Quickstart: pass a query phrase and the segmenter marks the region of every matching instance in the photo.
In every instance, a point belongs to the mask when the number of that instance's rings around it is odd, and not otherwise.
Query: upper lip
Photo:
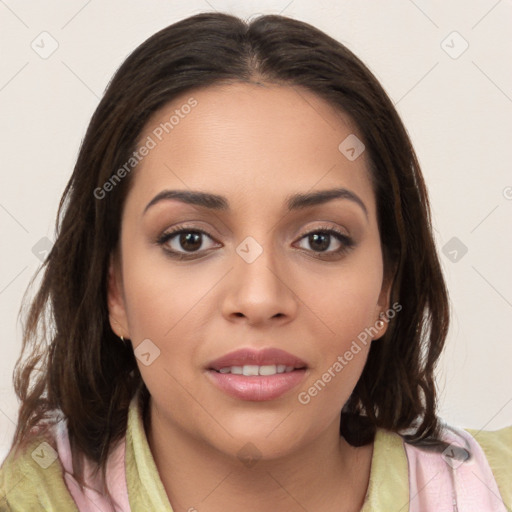
[[[299,358],[283,350],[275,348],[269,348],[258,350],[248,348],[244,348],[226,354],[211,362],[207,365],[208,369],[219,370],[226,367],[250,365],[264,366],[265,365],[281,365],[292,366],[296,368],[306,368],[307,364]]]

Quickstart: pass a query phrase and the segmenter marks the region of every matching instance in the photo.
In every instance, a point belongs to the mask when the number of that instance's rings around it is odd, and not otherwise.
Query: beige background
[[[88,122],[110,78],[126,56],[155,31],[197,12],[219,10],[247,17],[260,13],[279,13],[311,23],[347,45],[367,63],[393,99],[415,145],[430,192],[437,240],[452,300],[453,318],[446,349],[439,367],[440,415],[447,421],[464,427],[493,429],[512,424],[512,342],[510,334],[512,311],[512,166],[512,1],[494,0],[435,2],[405,0],[369,1],[242,1],[202,0],[185,2],[169,1],[74,0],[45,2],[0,0],[0,112],[1,167],[0,208],[0,314],[2,330],[0,369],[0,455],[2,459],[13,434],[17,405],[11,382],[11,373],[20,349],[21,334],[17,316],[22,294],[41,261],[39,257],[54,234],[54,220],[60,196],[69,177]],[[467,246],[465,256],[448,242]],[[40,54],[53,48],[58,43],[56,51],[44,60]]]

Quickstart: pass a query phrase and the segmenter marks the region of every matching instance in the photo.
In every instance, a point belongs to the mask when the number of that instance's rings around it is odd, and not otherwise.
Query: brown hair
[[[366,146],[377,201],[378,217],[386,273],[395,277],[390,302],[398,302],[403,308],[389,323],[388,330],[380,341],[372,344],[364,370],[341,414],[340,432],[353,446],[372,442],[377,426],[402,434],[407,442],[426,445],[440,436],[434,368],[442,350],[449,323],[449,309],[447,293],[432,234],[429,200],[419,164],[405,129],[390,99],[368,68],[345,46],[309,24],[278,15],[264,15],[250,22],[222,13],[202,13],[168,26],[145,41],[122,64],[111,81],[90,122],[71,177],[60,201],[56,224],[57,239],[45,263],[41,285],[30,307],[24,328],[23,350],[15,370],[15,390],[21,401],[13,448],[24,444],[32,427],[60,411],[67,419],[76,477],[80,478],[82,469],[78,454],[83,454],[103,469],[112,445],[123,437],[126,428],[128,406],[138,387],[143,385],[131,347],[121,343],[110,328],[107,303],[107,275],[110,257],[118,247],[122,207],[132,179],[130,173],[101,200],[95,194],[129,159],[150,116],[178,95],[215,84],[238,82],[263,82],[307,88],[353,119]]]

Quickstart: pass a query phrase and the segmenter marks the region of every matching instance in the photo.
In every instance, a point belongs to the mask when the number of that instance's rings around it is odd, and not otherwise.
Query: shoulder
[[[124,466],[125,454],[125,445],[124,438],[113,447],[106,465],[106,482],[109,493],[104,493],[100,475],[95,464],[85,457],[83,461],[84,476],[84,485],[80,486],[73,474],[72,455],[69,440],[69,433],[65,421],[60,421],[50,429],[45,436],[38,435],[17,454],[10,453],[0,468],[0,511],[24,512],[35,510],[44,510],[48,512],[101,512],[130,511]]]
[[[510,464],[512,455],[512,425],[505,427],[494,431],[490,431],[471,429],[467,428],[465,429],[482,448],[491,462],[500,465],[505,461],[510,468]]]
[[[56,445],[50,436],[34,436],[32,440],[15,453],[11,451],[6,458],[0,468],[0,511],[25,512],[31,510],[62,511],[79,512],[66,486],[63,475],[63,467],[56,451]]]
[[[493,474],[496,480],[502,497],[505,503],[508,507],[512,507],[512,425],[493,431],[489,431],[472,429],[465,429],[479,445],[482,449]]]
[[[442,509],[443,503],[456,503],[460,510],[465,510],[464,505],[471,509],[505,511],[512,506],[512,426],[496,431],[478,431],[471,429],[465,429],[443,423],[441,438],[445,446],[416,446],[403,442],[408,461],[411,498],[411,504],[415,501],[419,510]]]

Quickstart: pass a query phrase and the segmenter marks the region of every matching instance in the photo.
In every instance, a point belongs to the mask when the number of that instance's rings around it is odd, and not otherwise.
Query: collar
[[[150,449],[144,429],[143,414],[143,406],[139,392],[130,403],[126,439],[126,475],[130,505],[133,512],[173,512]],[[361,512],[370,512],[376,510],[406,510],[409,502],[408,467],[407,458],[402,438],[396,433],[382,429],[377,429],[374,444],[368,490]]]

